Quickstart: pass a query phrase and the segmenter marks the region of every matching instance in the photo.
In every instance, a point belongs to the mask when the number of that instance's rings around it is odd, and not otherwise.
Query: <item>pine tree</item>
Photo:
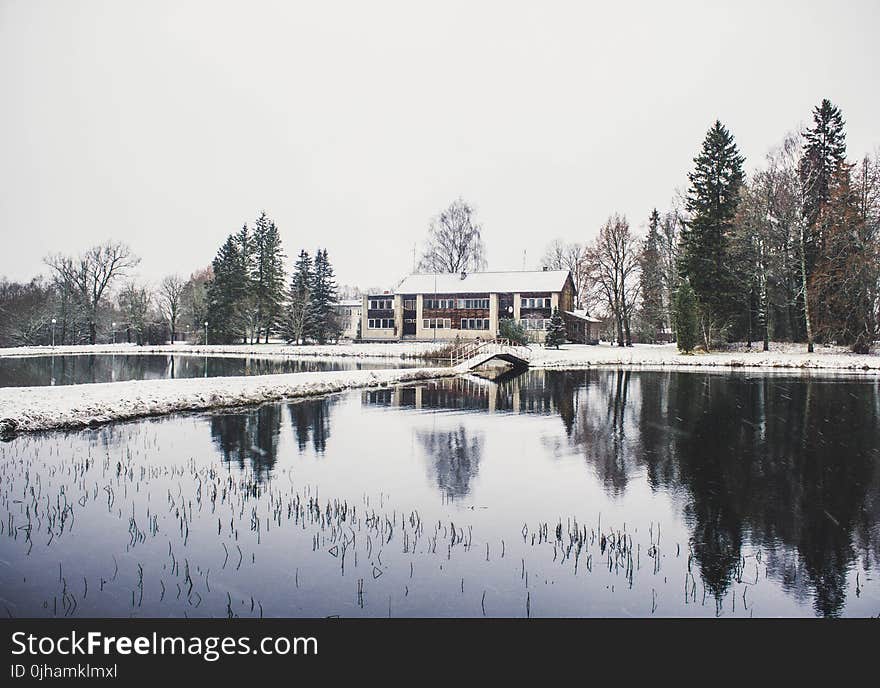
[[[283,330],[283,335],[288,343],[303,343],[309,334],[309,307],[311,302],[312,282],[312,261],[310,255],[305,250],[301,250],[294,267],[289,288]]]
[[[684,279],[680,283],[675,296],[673,311],[673,318],[678,348],[681,352],[690,353],[699,339],[698,306],[695,293],[688,280]]]
[[[646,337],[651,341],[656,341],[658,333],[664,329],[665,321],[665,312],[663,300],[664,280],[661,251],[661,239],[659,231],[660,223],[660,217],[658,211],[654,209],[649,219],[648,232],[643,243],[640,259],[640,280],[639,289],[641,296],[641,306],[640,317]]]
[[[274,222],[263,212],[257,220],[253,235],[254,263],[254,300],[257,341],[263,333],[267,344],[270,335],[277,327],[283,311],[284,287],[284,255],[279,232]]]
[[[313,266],[312,289],[308,316],[310,332],[319,344],[325,344],[335,331],[335,313],[333,307],[337,302],[337,288],[332,267],[329,261],[327,250],[318,249]]]
[[[802,229],[800,258],[802,287],[801,299],[803,303],[804,319],[809,352],[813,351],[813,335],[812,310],[823,305],[812,303],[810,299],[816,266],[827,254],[825,243],[829,230],[827,220],[829,216],[828,207],[834,190],[833,185],[845,164],[846,150],[843,115],[828,99],[823,99],[820,105],[814,108],[813,114],[814,126],[803,133],[804,145],[799,167],[804,225]]]
[[[743,299],[729,260],[728,243],[736,212],[743,175],[744,158],[740,154],[732,135],[717,119],[706,135],[701,152],[694,160],[695,168],[689,175],[690,185],[687,198],[687,208],[691,216],[683,232],[679,267],[682,277],[687,277],[702,309],[707,331],[714,330],[716,334],[729,326],[735,316],[742,311]]]
[[[818,256],[822,251],[822,242],[824,230],[820,218],[831,199],[834,182],[846,159],[846,148],[844,127],[845,123],[841,111],[827,99],[823,99],[820,105],[815,107],[813,113],[814,126],[803,133],[804,142],[800,170],[803,199],[803,213],[808,226],[811,230],[810,247],[808,254],[808,271],[813,267]]]
[[[567,334],[562,316],[559,312],[558,308],[554,308],[551,318],[550,323],[545,336],[545,347],[554,347],[558,349],[560,345],[565,343]]]
[[[242,259],[237,235],[230,235],[218,251],[212,263],[213,276],[207,287],[207,319],[211,333],[210,340],[217,343],[229,343],[241,340],[244,336],[243,320],[241,306],[247,285],[242,283],[240,274]]]

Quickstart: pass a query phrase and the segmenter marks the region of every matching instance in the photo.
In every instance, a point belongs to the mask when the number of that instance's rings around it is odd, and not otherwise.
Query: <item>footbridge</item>
[[[528,368],[530,359],[531,351],[529,347],[516,344],[510,340],[501,338],[489,340],[478,340],[461,345],[450,354],[450,365],[454,367],[456,371],[462,373],[470,371],[495,359],[504,361],[516,368]]]

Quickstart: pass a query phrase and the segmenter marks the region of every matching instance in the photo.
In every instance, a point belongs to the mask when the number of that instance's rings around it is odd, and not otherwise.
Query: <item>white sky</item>
[[[521,269],[524,249],[531,269],[550,239],[589,240],[609,213],[623,212],[641,228],[653,206],[667,207],[676,187],[681,187],[706,130],[717,116],[729,127],[753,167],[786,132],[809,120],[811,108],[825,96],[840,106],[847,121],[849,154],[856,158],[880,145],[880,40],[880,2],[524,2],[236,2],[169,2],[0,0],[0,229],[3,235],[0,275],[22,280],[45,270],[40,260],[50,251],[75,252],[107,238],[126,240],[143,259],[139,272],[148,281],[207,265],[224,237],[265,210],[279,224],[289,257],[302,248],[327,247],[340,283],[388,287],[411,269],[413,244],[422,242],[429,219],[459,194],[476,206],[484,231],[490,269]]]

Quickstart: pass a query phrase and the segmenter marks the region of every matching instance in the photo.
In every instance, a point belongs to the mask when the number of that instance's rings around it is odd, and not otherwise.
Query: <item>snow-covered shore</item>
[[[450,368],[411,368],[406,369],[337,371],[242,377],[221,377],[135,381],[47,387],[0,388],[0,436],[51,429],[80,428],[110,422],[180,412],[239,407],[286,399],[335,393],[348,389],[372,387],[455,375]]]
[[[806,344],[776,344],[767,352],[760,351],[760,344],[751,351],[737,350],[685,355],[678,352],[675,344],[659,345],[636,344],[631,347],[619,347],[603,344],[598,346],[582,345],[564,345],[559,349],[532,349],[531,367],[564,369],[603,366],[613,366],[692,369],[701,367],[724,368],[789,369],[818,370],[871,373],[880,373],[880,355],[873,354],[861,355],[849,353],[842,349],[820,347],[812,354],[806,352]]]
[[[880,372],[880,354],[854,355],[841,347],[817,347],[813,354],[807,353],[805,344],[777,343],[773,341],[768,352],[761,351],[758,343],[749,351],[742,345],[734,345],[729,350],[681,355],[674,344],[659,345],[637,344],[631,347],[618,347],[605,343],[598,345],[564,345],[558,350],[535,345],[531,347],[531,366],[541,368],[581,368],[599,366],[675,367],[687,369],[698,367],[729,368],[772,368]],[[183,343],[159,346],[138,346],[130,344],[79,346],[0,348],[0,358],[57,355],[99,354],[173,354],[207,356],[249,356],[263,358],[310,357],[326,359],[355,357],[362,358],[409,359],[420,358],[441,348],[443,342],[401,342],[397,343],[346,343],[335,345],[296,346],[276,344],[198,346]]]
[[[401,343],[345,343],[326,345],[306,345],[300,346],[279,344],[193,345],[182,343],[154,346],[138,346],[134,344],[113,344],[52,346],[35,346],[0,348],[0,357],[25,357],[59,355],[124,354],[129,355],[168,354],[222,356],[250,356],[270,358],[283,357],[335,357],[420,358],[443,347],[446,342],[405,342]]]

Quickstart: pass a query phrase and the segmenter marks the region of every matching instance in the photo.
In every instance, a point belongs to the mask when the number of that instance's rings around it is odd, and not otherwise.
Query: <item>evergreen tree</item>
[[[642,322],[644,333],[650,341],[656,341],[657,334],[664,329],[665,321],[665,312],[663,300],[664,280],[661,251],[660,218],[658,211],[654,209],[651,214],[649,220],[648,232],[643,243],[640,259],[640,280],[639,289],[642,301],[640,316]]]
[[[823,99],[820,105],[815,107],[813,113],[814,126],[803,133],[804,144],[800,167],[804,217],[810,231],[807,261],[808,274],[811,274],[816,261],[823,250],[823,237],[827,228],[821,220],[824,212],[830,202],[835,181],[846,160],[846,148],[844,127],[845,123],[841,111],[827,99]]]
[[[288,343],[303,343],[309,335],[309,307],[311,302],[312,282],[312,261],[308,252],[301,250],[294,266],[289,289],[283,328],[283,334]]]
[[[312,278],[312,289],[308,316],[310,333],[319,344],[325,344],[335,331],[335,313],[333,307],[337,302],[337,288],[332,267],[329,261],[327,250],[318,249],[314,260]]]
[[[564,344],[566,340],[566,331],[563,319],[559,312],[558,308],[554,308],[551,318],[550,323],[545,336],[545,347],[554,347],[558,349],[560,344]]]
[[[257,341],[263,333],[267,344],[270,335],[277,327],[283,311],[284,289],[284,255],[279,232],[274,222],[263,212],[257,220],[253,235],[254,299]]]
[[[673,318],[678,348],[681,352],[690,353],[699,339],[698,306],[695,293],[688,280],[684,279],[680,283],[676,293],[673,311]]]
[[[834,192],[834,184],[845,164],[846,150],[843,116],[839,109],[826,98],[813,111],[814,126],[803,133],[804,144],[799,169],[802,198],[803,225],[801,241],[802,300],[809,352],[813,352],[813,336],[812,311],[823,306],[811,301],[810,293],[815,291],[813,284],[817,264],[827,257],[826,239],[829,233],[828,219],[830,215],[828,207]]]
[[[730,325],[735,315],[741,312],[743,303],[742,292],[732,268],[728,253],[728,241],[735,217],[740,188],[743,182],[743,158],[740,154],[733,137],[717,119],[706,135],[700,154],[694,159],[695,167],[689,175],[690,185],[687,198],[687,208],[691,216],[683,232],[679,267],[682,277],[688,277],[701,309],[706,331],[718,333]]]
[[[230,235],[218,251],[212,263],[213,276],[207,286],[207,318],[211,335],[209,340],[218,343],[229,343],[241,341],[245,336],[245,316],[243,308],[248,283],[242,281],[241,275],[243,260],[239,234]]]
[[[246,343],[249,338],[252,344],[255,338],[258,321],[256,304],[255,281],[255,249],[253,237],[246,223],[235,236],[235,241],[237,245],[237,260],[234,267],[234,278],[238,285],[236,307],[236,318],[241,321],[243,329],[243,338]]]

